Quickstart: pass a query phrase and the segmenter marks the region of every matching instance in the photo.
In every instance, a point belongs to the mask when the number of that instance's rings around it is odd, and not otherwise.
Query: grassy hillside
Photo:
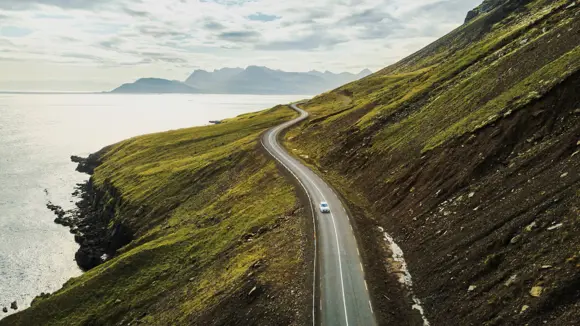
[[[310,268],[305,256],[307,241],[304,212],[298,203],[294,188],[279,174],[275,165],[257,148],[258,136],[266,129],[292,117],[294,112],[283,107],[245,115],[227,121],[220,125],[179,130],[137,137],[124,141],[105,150],[92,178],[98,199],[93,201],[98,211],[111,211],[109,224],[108,229],[121,224],[129,230],[134,240],[119,250],[115,257],[70,281],[59,291],[47,297],[36,299],[31,308],[1,320],[0,325],[163,325],[288,324],[300,325],[308,322],[310,308],[308,272]]]
[[[385,228],[403,248],[415,283],[414,291],[422,301],[432,325],[535,325],[540,324],[571,325],[580,320],[580,240],[580,117],[580,3],[567,0],[552,1],[544,0],[525,1],[505,0],[496,8],[479,16],[417,53],[362,80],[318,96],[303,106],[313,115],[311,119],[287,134],[287,145],[333,183],[350,202],[360,234],[373,294],[380,314],[389,314],[388,292],[383,280],[398,268],[382,257],[391,257],[378,226]]]

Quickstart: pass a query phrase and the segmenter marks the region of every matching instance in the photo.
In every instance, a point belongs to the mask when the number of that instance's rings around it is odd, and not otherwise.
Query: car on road
[[[321,202],[320,205],[320,211],[323,213],[330,213],[330,208],[327,202]]]

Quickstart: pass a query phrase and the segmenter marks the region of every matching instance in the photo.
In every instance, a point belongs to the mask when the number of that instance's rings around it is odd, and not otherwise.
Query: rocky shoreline
[[[66,211],[61,207],[50,202],[47,203],[47,208],[56,214],[54,222],[70,228],[70,232],[74,234],[75,240],[80,246],[75,255],[75,259],[78,265],[83,271],[87,271],[99,265],[114,256],[117,250],[132,240],[132,232],[122,224],[115,222],[116,207],[120,206],[121,202],[120,196],[114,187],[108,183],[99,188],[94,186],[92,176],[87,182],[77,184],[72,195],[80,199],[76,204],[76,208]],[[100,163],[100,151],[85,158],[71,155],[71,160],[78,164],[76,170],[82,173],[93,174],[94,170]]]

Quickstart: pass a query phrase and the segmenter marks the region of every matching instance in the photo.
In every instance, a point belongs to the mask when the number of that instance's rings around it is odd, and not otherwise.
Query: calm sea
[[[217,120],[267,108],[307,97],[305,96],[204,95],[137,95],[79,94],[0,94],[0,317],[7,316],[1,310],[16,299],[20,309],[29,306],[31,300],[42,292],[54,292],[68,279],[81,274],[73,259],[77,246],[67,229],[53,223],[55,216],[44,207],[49,200],[67,209],[74,205],[71,195],[74,185],[87,179],[87,175],[75,172],[75,164],[70,162],[70,154],[85,156],[105,146],[136,135],[185,127],[207,124],[209,120]]]

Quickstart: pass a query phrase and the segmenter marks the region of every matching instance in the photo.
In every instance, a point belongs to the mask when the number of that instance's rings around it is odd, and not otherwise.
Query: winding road
[[[315,221],[315,245],[313,297],[313,325],[327,325],[331,326],[346,325],[356,326],[377,325],[372,306],[356,239],[347,213],[340,199],[328,185],[315,173],[287,152],[280,144],[278,138],[282,131],[308,118],[309,114],[292,103],[291,108],[300,113],[299,117],[268,130],[262,137],[262,145],[271,155],[295,177],[305,190],[311,203]],[[325,200],[331,208],[331,213],[324,214],[319,211],[319,204]]]

